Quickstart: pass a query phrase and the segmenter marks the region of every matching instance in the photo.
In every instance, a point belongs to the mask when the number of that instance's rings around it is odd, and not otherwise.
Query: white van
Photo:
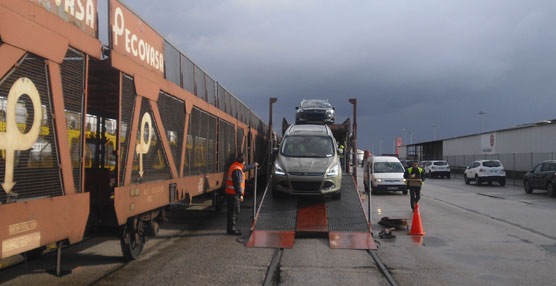
[[[364,182],[365,190],[375,194],[379,191],[401,191],[405,196],[408,192],[408,188],[404,179],[404,174],[405,170],[398,158],[386,156],[374,156],[366,159],[364,166]]]

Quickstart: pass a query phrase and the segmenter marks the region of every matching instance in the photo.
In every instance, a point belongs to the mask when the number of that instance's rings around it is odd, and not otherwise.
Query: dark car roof
[[[331,104],[327,101],[329,100],[317,99],[313,99],[305,100],[305,99],[301,101],[300,106],[303,108],[330,108],[331,106]]]

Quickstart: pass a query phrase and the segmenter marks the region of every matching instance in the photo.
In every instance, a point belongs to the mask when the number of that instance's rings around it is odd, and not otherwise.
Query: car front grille
[[[312,193],[318,193],[320,190],[321,182],[300,182],[292,181],[291,183],[292,187],[295,192]]]
[[[324,174],[325,173],[313,172],[289,172],[289,175],[296,176],[323,176]]]

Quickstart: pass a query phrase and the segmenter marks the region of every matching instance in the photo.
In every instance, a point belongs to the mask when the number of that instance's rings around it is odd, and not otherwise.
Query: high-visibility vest
[[[240,184],[241,188],[241,195],[245,194],[244,193],[245,187],[245,175],[243,171],[244,165],[237,162],[235,162],[235,163],[231,165],[228,171],[227,175],[227,179],[225,193],[228,194],[233,194],[231,195],[237,194],[235,189],[233,183],[232,175],[235,170],[239,170],[241,172],[242,176]]]
[[[408,170],[408,175],[412,175],[411,174],[413,170],[413,167],[409,167]],[[423,169],[419,167],[418,166],[418,170],[419,172],[421,177],[422,177]],[[421,185],[425,184],[423,183],[425,182],[421,182]]]

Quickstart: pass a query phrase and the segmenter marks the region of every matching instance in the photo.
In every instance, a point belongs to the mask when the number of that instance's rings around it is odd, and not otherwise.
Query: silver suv
[[[277,196],[282,193],[298,195],[331,195],[335,198],[340,198],[341,194],[341,180],[342,174],[339,157],[336,148],[336,142],[330,129],[327,125],[306,125],[293,125],[288,128],[280,145],[278,155],[273,167],[272,180],[272,195]]]

